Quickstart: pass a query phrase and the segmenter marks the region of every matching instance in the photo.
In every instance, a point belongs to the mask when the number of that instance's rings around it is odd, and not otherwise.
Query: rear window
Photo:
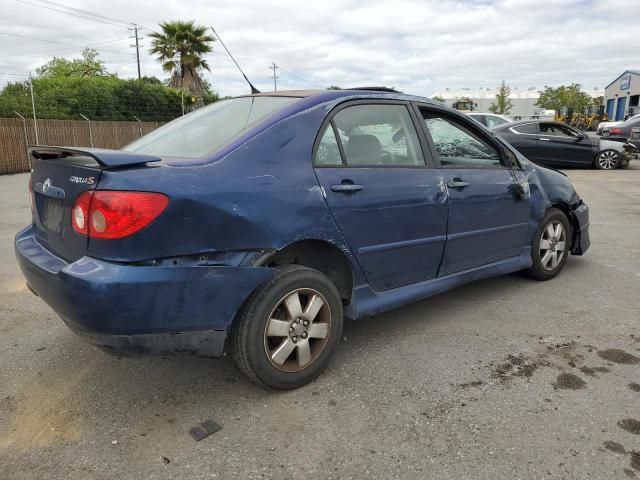
[[[241,97],[232,99],[219,101],[209,106],[201,108],[162,127],[127,145],[123,150],[142,154],[155,155],[161,157],[199,158],[216,151],[273,113],[299,100],[299,98],[287,97]]]
[[[530,124],[525,124],[512,127],[512,130],[522,134],[535,134],[539,133],[539,129],[537,124],[535,123],[528,123]]]

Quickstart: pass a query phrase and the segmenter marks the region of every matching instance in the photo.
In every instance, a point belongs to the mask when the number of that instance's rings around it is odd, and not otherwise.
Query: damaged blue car
[[[344,317],[356,320],[437,294],[471,281],[521,270],[536,280],[549,280],[561,271],[570,254],[581,255],[589,248],[588,209],[564,174],[532,164],[506,142],[470,118],[431,100],[380,89],[297,91],[255,94],[217,102],[172,122],[117,151],[58,147],[33,147],[30,193],[33,222],[15,237],[16,255],[30,289],[44,300],[82,338],[113,354],[189,354],[215,358],[229,350],[241,370],[258,383],[278,390],[299,387],[316,377],[327,365],[340,340]]]

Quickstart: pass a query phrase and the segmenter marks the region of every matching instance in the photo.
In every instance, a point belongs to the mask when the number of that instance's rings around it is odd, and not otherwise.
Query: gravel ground
[[[359,322],[349,322],[335,361],[320,379],[296,392],[272,393],[257,388],[240,375],[229,357],[220,360],[178,359],[120,359],[109,356],[77,339],[42,301],[27,291],[13,255],[13,234],[29,221],[26,175],[0,176],[0,478],[94,479],[189,478],[357,479],[362,478],[441,479],[640,478],[640,313],[640,161],[627,170],[611,172],[572,170],[568,173],[591,208],[592,247],[586,256],[570,258],[563,273],[553,281],[537,284],[516,274],[471,284],[433,298]],[[205,417],[217,421],[223,429],[198,443],[189,436],[189,429]]]

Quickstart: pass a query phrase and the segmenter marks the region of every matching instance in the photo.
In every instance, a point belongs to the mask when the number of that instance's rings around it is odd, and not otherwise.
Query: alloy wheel
[[[566,231],[563,225],[560,221],[552,221],[547,226],[542,233],[539,245],[539,252],[542,265],[545,270],[552,271],[556,269],[561,262],[566,252]]]
[[[279,370],[286,372],[297,372],[310,366],[320,355],[326,347],[331,327],[332,319],[331,311],[328,302],[318,291],[311,289],[299,289],[285,295],[277,304],[271,313],[265,327],[264,338],[264,345],[267,356],[272,365]]]
[[[599,154],[598,161],[599,166],[603,169],[614,169],[617,167],[618,159],[618,153],[611,151],[605,151]]]

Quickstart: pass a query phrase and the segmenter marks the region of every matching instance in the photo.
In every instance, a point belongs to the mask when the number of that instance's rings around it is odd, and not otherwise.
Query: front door
[[[444,249],[447,220],[447,196],[437,171],[428,167],[416,132],[414,119],[408,103],[349,104],[337,112],[326,126],[314,155],[315,172],[326,196],[326,201],[337,224],[345,236],[370,285],[376,290],[383,291],[436,277]]]
[[[520,255],[527,242],[530,213],[528,186],[518,185],[512,169],[517,167],[517,161],[492,138],[465,118],[460,118],[434,108],[420,108],[426,132],[437,153],[439,169],[446,181],[449,197],[449,216],[446,246],[439,275],[444,276],[472,269]]]
[[[594,151],[592,143],[590,139],[580,132],[566,125],[552,122],[540,122],[540,131],[539,144],[537,156],[545,163],[552,165],[572,164],[591,165],[594,159]]]

